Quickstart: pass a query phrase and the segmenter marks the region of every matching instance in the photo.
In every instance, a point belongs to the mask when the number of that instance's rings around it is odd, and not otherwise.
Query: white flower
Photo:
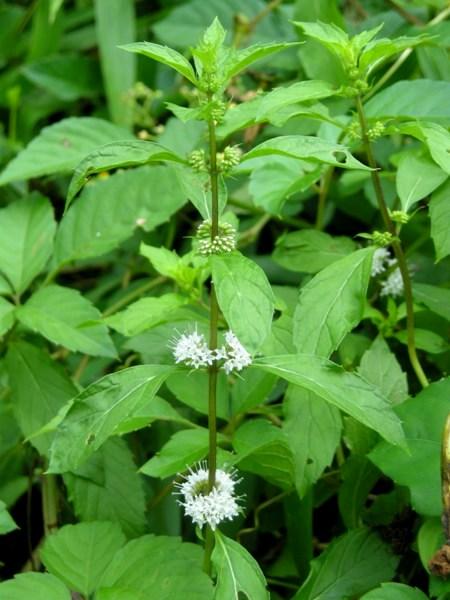
[[[400,270],[398,266],[387,278],[381,285],[381,296],[385,296],[389,295],[394,297],[403,295],[404,288],[403,281]]]
[[[252,360],[250,355],[240,342],[236,336],[232,331],[227,331],[225,334],[225,345],[215,351],[215,356],[216,360],[224,359],[223,368],[228,375],[234,370],[240,371],[251,364]]]
[[[374,253],[372,265],[371,276],[374,277],[382,273],[386,270],[386,264],[390,257],[389,251],[385,248],[377,248]]]
[[[173,346],[173,353],[176,363],[183,363],[194,368],[205,367],[213,364],[214,354],[209,348],[204,335],[195,331],[189,334],[183,333],[175,342]]]
[[[206,463],[201,463],[196,470],[190,469],[183,482],[175,484],[178,489],[176,493],[184,498],[178,501],[180,505],[184,507],[185,515],[191,517],[194,523],[201,527],[208,524],[214,531],[218,524],[225,520],[231,520],[239,514],[240,508],[235,495],[235,486],[240,481],[234,478],[236,472],[228,472],[220,469],[216,469],[214,488],[208,493],[208,471]]]

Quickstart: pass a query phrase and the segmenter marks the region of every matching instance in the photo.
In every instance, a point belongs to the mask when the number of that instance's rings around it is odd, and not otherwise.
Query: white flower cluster
[[[389,251],[385,248],[377,248],[374,253],[373,258],[371,274],[373,278],[374,277],[384,272],[389,261],[391,261]]]
[[[403,295],[404,287],[400,270],[397,266],[381,284],[381,296],[392,296],[394,297]],[[390,267],[397,265],[397,261],[390,257],[389,251],[385,248],[378,248],[375,252],[373,258],[371,275],[374,277],[383,273]]]
[[[235,479],[235,472],[227,472],[218,468],[215,475],[215,483],[212,490],[208,492],[208,471],[206,463],[200,463],[196,470],[191,469],[182,483],[176,483],[177,495],[183,496],[183,499],[178,501],[180,505],[184,507],[185,515],[190,517],[200,528],[207,524],[214,530],[223,520],[231,520],[238,515],[240,510],[235,493],[235,486],[240,480]]]
[[[173,353],[176,363],[183,363],[188,366],[196,368],[204,367],[212,365],[214,361],[223,361],[222,367],[228,375],[233,371],[240,371],[251,364],[252,360],[251,356],[240,342],[236,336],[232,331],[227,331],[224,336],[225,340],[225,344],[218,348],[213,350],[209,348],[204,335],[195,331],[189,334],[184,333],[173,343]]]
[[[387,279],[381,283],[381,296],[392,296],[394,297],[403,295],[404,289],[403,281],[400,270],[398,267],[387,277]]]

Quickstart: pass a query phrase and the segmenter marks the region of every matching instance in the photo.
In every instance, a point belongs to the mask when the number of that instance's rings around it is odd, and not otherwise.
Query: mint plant
[[[33,20],[37,56],[24,70],[30,83],[59,91],[67,117],[43,128],[23,149],[17,150],[20,84],[9,91],[9,151],[16,154],[0,173],[2,191],[0,257],[1,408],[0,441],[0,530],[8,545],[19,524],[29,529],[24,565],[7,573],[0,585],[0,600],[39,600],[224,599],[441,598],[448,597],[448,376],[448,212],[449,139],[448,80],[439,60],[445,55],[448,7],[439,2],[388,3],[386,35],[373,1],[339,8],[337,3],[251,3],[247,6],[190,0],[160,14],[153,30],[159,43],[135,41],[136,3],[120,7],[96,0],[94,17],[56,3],[43,3]],[[72,56],[73,78],[61,67],[66,57],[51,57],[62,30],[70,43],[71,27],[95,17],[106,105],[94,85],[96,72],[83,52]],[[80,106],[64,106],[73,98],[93,101],[96,116],[77,116]],[[42,518],[30,531],[31,510],[37,496]],[[15,510],[26,497],[27,519]]]

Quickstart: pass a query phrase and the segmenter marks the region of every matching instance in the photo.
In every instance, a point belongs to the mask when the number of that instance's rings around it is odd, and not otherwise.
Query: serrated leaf
[[[214,533],[215,537],[215,546],[212,555],[212,560],[217,572],[217,582],[215,591],[214,600],[238,600],[243,596],[248,600],[269,600],[269,594],[266,588],[266,582],[263,574],[258,564],[242,545],[235,541],[228,538],[217,529]]]
[[[310,575],[292,600],[318,600],[324,598],[331,600],[336,600],[348,597],[358,596],[380,583],[393,577],[399,558],[393,555],[389,547],[374,533],[367,529],[356,529],[334,540],[320,556],[312,561]]]
[[[68,189],[66,203],[66,210],[76,195],[87,182],[90,176],[93,174],[114,169],[126,167],[134,167],[148,164],[148,163],[168,160],[179,163],[185,163],[184,159],[172,151],[157,143],[143,140],[124,140],[110,143],[97,148],[83,158],[76,167]]]
[[[116,140],[132,138],[131,134],[125,130],[107,121],[91,117],[70,117],[50,126],[43,128],[40,134],[29,143],[7,166],[0,176],[0,186],[11,182],[49,175],[61,172],[65,173],[71,171],[88,154],[100,146]]]
[[[197,544],[183,543],[176,537],[147,535],[130,542],[118,552],[100,581],[100,588],[113,588],[134,593],[133,598],[138,598],[144,600],[172,600],[176,598],[185,598],[191,600],[212,600],[213,594],[213,589],[211,580],[201,569],[202,550]],[[107,595],[103,598],[111,598]]]
[[[253,63],[276,53],[287,48],[294,46],[298,46],[299,42],[281,42],[277,43],[262,43],[247,47],[232,54],[226,65],[226,77],[230,79],[249,66]]]
[[[417,121],[403,124],[399,126],[399,131],[404,134],[412,136],[422,141],[428,149],[433,159],[446,174],[450,175],[450,133],[443,127],[436,123],[428,122],[421,122]]]
[[[421,591],[417,588],[415,588],[399,583],[383,583],[380,588],[375,589],[362,596],[360,600],[427,600],[428,597]]]
[[[19,294],[23,292],[44,268],[51,254],[56,225],[51,204],[46,198],[37,193],[33,193],[26,197],[15,201],[5,208],[0,210],[0,228],[3,233],[0,239],[0,271],[5,275],[15,291]]]
[[[191,65],[187,59],[181,54],[175,50],[169,47],[149,42],[137,42],[120,46],[121,49],[130,52],[140,54],[166,65],[178,72],[195,85],[197,82],[197,78]]]
[[[431,222],[431,235],[435,248],[437,262],[441,260],[450,254],[450,228],[447,226],[450,221],[450,204],[449,200],[450,190],[450,182],[448,182],[433,194],[429,205],[429,209]]]
[[[71,593],[61,581],[52,575],[48,574],[31,572],[20,574],[15,576],[14,580],[10,580],[0,583],[0,598],[7,600],[29,600],[31,597],[34,600],[72,600]]]
[[[351,62],[353,55],[349,37],[346,32],[339,27],[332,23],[324,23],[320,21],[315,22],[304,22],[294,21],[294,25],[300,28],[305,35],[319,42],[341,59],[347,62]]]
[[[0,296],[0,337],[4,335],[12,326],[15,320],[15,306],[5,299]]]
[[[369,170],[371,169],[352,156],[350,152],[345,146],[312,136],[296,135],[288,135],[273,138],[262,143],[256,146],[242,157],[242,162],[261,156],[279,155],[284,156],[289,156],[294,158],[332,165],[347,169],[354,169]]]
[[[14,520],[11,516],[8,511],[5,503],[0,499],[0,535],[6,534],[18,528],[18,527]]]
[[[54,534],[48,537],[40,553],[42,560],[48,571],[62,581],[72,590],[77,591],[87,596],[97,589],[99,580],[117,552],[125,543],[126,539],[118,525],[110,522],[92,522],[64,526]]]
[[[147,365],[132,367],[106,376],[89,386],[74,399],[67,409],[59,425],[51,448],[49,472],[65,472],[74,470],[107,440],[115,431],[122,421],[139,411],[156,393],[163,382],[177,367],[161,365]]]
[[[56,285],[51,285],[37,291],[24,305],[18,308],[16,312],[18,320],[23,324],[56,344],[60,344],[75,352],[81,352],[96,356],[116,357],[116,351],[105,325],[98,322],[101,317],[100,313],[96,307],[76,290]]]
[[[77,389],[59,364],[52,360],[45,351],[20,340],[10,345],[6,359],[6,363],[12,394],[14,414],[25,437],[29,437],[40,429],[55,416],[63,405],[77,394]],[[31,442],[41,454],[47,455],[53,436],[48,434],[30,438]]]
[[[117,437],[109,440],[99,449],[82,465],[77,469],[64,475],[64,481],[68,491],[68,496],[73,504],[76,515],[83,521],[111,521],[118,524],[128,537],[135,537],[143,533],[147,523],[145,514],[146,510],[146,504],[141,477],[138,473],[131,453],[125,442]]]
[[[274,307],[274,296],[264,271],[255,263],[238,252],[211,257],[212,278],[219,305],[231,330],[235,333],[240,341],[249,352],[255,352],[269,335]]]
[[[390,57],[399,53],[408,48],[413,48],[425,43],[432,39],[427,35],[420,35],[416,37],[403,36],[392,39],[383,38],[369,42],[361,53],[358,63],[358,67],[363,72],[370,74],[380,66]]]
[[[396,408],[396,412],[403,421],[406,438],[410,451],[409,455],[383,442],[379,443],[375,449],[369,454],[369,458],[387,475],[400,485],[404,485],[408,487],[411,493],[411,502],[414,509],[421,514],[429,516],[437,516],[441,514],[440,461],[441,438],[448,412],[448,396],[450,392],[450,379],[446,378],[438,382],[433,383],[414,398],[409,399]]]
[[[261,358],[254,362],[254,366],[275,374],[289,382],[308,390],[378,432],[381,436],[392,444],[400,446],[399,452],[404,453],[406,461],[408,456],[403,449],[405,445],[405,439],[400,420],[392,409],[389,402],[376,387],[354,373],[348,372],[338,365],[330,361],[316,356],[304,354],[284,355]]]
[[[324,232],[312,229],[287,233],[281,236],[277,239],[275,251],[272,256],[275,262],[288,269],[293,271],[307,273],[316,273],[331,264],[353,252],[356,247],[355,242],[347,237],[334,237]]]
[[[340,344],[346,335],[360,322],[364,314],[366,293],[371,273],[372,258],[375,248],[365,248],[357,251],[333,263],[321,271],[300,290],[299,302],[294,315],[294,343],[300,352],[317,354],[319,356],[329,356]]]
[[[272,116],[273,112],[290,105],[329,97],[335,93],[335,88],[328,82],[316,80],[304,81],[298,82],[286,87],[276,88],[260,98],[255,115],[256,120],[263,120]]]
[[[414,283],[413,288],[414,300],[419,303],[424,304],[428,309],[437,314],[450,321],[450,290],[436,286],[420,283]]]
[[[432,160],[425,156],[418,156],[415,154],[405,153],[400,160],[396,176],[396,188],[404,212],[408,212],[415,203],[429,195],[447,179],[448,175]]]

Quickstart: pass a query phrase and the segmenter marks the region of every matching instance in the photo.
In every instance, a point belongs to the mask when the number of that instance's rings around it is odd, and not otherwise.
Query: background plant
[[[448,205],[449,141],[448,6],[446,2],[319,2],[308,8],[301,2],[159,2],[48,2],[3,3],[2,140],[0,274],[1,378],[1,531],[5,534],[4,575],[0,597],[67,599],[73,595],[100,600],[162,597],[213,598],[300,598],[447,598],[449,584],[435,574],[447,567],[435,557],[431,573],[427,562],[443,543],[440,462],[441,437],[448,412]],[[195,529],[172,492],[182,473],[202,459],[208,459],[208,490],[214,489],[216,469],[236,467],[242,513],[213,531]],[[216,358],[197,368],[173,352],[181,337],[196,332]],[[224,370],[231,348],[225,334],[230,329],[252,358]]]

